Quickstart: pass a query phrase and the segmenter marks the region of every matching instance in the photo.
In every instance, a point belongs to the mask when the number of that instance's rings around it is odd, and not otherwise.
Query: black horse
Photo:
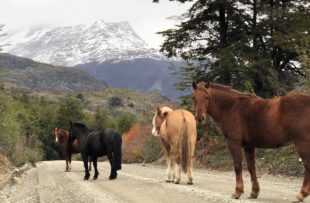
[[[107,155],[111,166],[111,171],[109,179],[112,180],[117,178],[117,170],[121,170],[121,154],[122,138],[120,133],[108,128],[104,130],[91,132],[84,124],[78,123],[74,123],[70,122],[70,126],[68,140],[68,144],[72,143],[76,139],[77,139],[82,158],[84,163],[85,173],[84,180],[88,180],[90,176],[88,169],[88,157],[92,157],[95,173],[93,179],[97,179],[99,174],[97,168],[97,157],[99,157]]]

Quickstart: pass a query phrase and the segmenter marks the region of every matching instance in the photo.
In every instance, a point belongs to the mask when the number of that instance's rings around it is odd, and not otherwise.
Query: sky
[[[181,15],[183,13],[190,7],[192,3],[187,3],[183,4],[178,2],[171,2],[167,0],[161,0],[160,3],[152,3],[152,0],[0,0],[0,24],[5,24],[5,31],[9,33],[13,30],[26,29],[35,26],[40,26],[44,25],[53,26],[58,26],[84,24],[90,24],[98,20],[103,20],[107,22],[111,22],[128,21],[139,36],[147,42],[152,48],[158,48],[163,41],[163,38],[159,35],[156,32],[171,28],[179,22],[167,19],[168,17]]]

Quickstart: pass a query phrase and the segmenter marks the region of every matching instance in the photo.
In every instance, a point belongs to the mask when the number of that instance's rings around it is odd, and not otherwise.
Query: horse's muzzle
[[[202,123],[204,119],[203,115],[202,117],[195,116],[195,118],[198,123]]]

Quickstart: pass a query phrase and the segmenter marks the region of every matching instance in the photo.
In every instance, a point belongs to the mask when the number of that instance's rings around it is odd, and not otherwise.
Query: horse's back
[[[304,138],[303,131],[307,131],[310,132],[310,124],[309,120],[310,116],[310,96],[299,94],[294,94],[272,99],[253,99],[239,109],[241,119],[239,124],[237,119],[233,122],[235,126],[234,129],[240,129],[239,133],[244,135],[245,144],[249,144],[256,147],[273,148],[285,145],[295,140],[295,138],[301,136]],[[308,135],[310,141],[310,134],[309,136]]]
[[[196,123],[195,118],[192,113],[186,110],[182,109],[179,109],[172,112],[168,115],[164,124],[167,135],[171,139],[177,141],[177,136],[178,136],[182,133],[181,130],[184,126],[187,133],[189,135],[187,136],[196,137]]]
[[[293,95],[288,95],[282,98],[281,103],[281,111],[283,119],[283,122],[286,127],[286,129],[291,135],[292,136],[303,139],[309,141],[310,141],[310,96],[305,95],[301,94],[291,94]]]

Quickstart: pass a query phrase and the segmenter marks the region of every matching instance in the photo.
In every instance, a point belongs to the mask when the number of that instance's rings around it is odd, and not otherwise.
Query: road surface
[[[276,177],[268,175],[264,175],[259,178],[261,188],[261,192],[258,199],[246,199],[250,193],[250,180],[247,172],[244,172],[245,191],[240,200],[233,200],[229,197],[234,188],[234,174],[231,172],[221,172],[202,170],[194,170],[194,185],[186,185],[186,177],[183,173],[180,185],[164,182],[165,172],[165,167],[161,166],[134,164],[123,164],[123,169],[118,172],[118,179],[110,181],[108,179],[110,167],[107,162],[99,162],[99,178],[95,182],[94,180],[84,181],[82,176],[84,175],[82,162],[73,161],[71,172],[64,172],[65,166],[64,161],[45,161],[37,164],[37,167],[29,170],[19,179],[17,184],[9,185],[0,191],[0,202],[19,202],[34,203],[38,202],[47,203],[72,203],[86,202],[89,203],[102,202],[106,203],[119,202],[136,202],[140,203],[163,202],[191,203],[196,202],[212,203],[213,202],[230,202],[247,203],[264,202],[279,203],[292,202],[300,188],[302,182],[301,178]],[[310,197],[304,201],[310,203]]]

